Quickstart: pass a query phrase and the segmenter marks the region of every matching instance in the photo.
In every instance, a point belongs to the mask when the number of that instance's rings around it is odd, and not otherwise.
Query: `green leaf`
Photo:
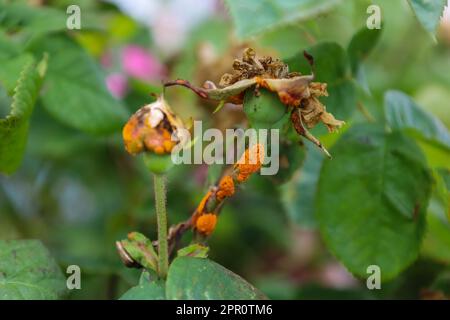
[[[56,299],[62,296],[66,289],[66,280],[58,266],[46,248],[37,240],[12,240],[8,241],[0,241],[0,299]]]
[[[377,43],[381,35],[382,29],[374,29],[362,28],[353,36],[348,46],[347,51],[349,57],[352,73],[357,76],[360,65],[367,57],[373,49]]]
[[[339,2],[339,0],[287,0],[283,1],[267,0],[226,0],[230,13],[235,25],[237,34],[239,38],[246,38],[260,33],[269,30],[289,24],[310,19],[318,15],[327,11]]]
[[[421,151],[414,141],[399,132],[386,133],[381,126],[364,124],[351,127],[332,148],[334,159],[324,160],[319,181],[316,202],[316,213],[321,233],[328,247],[351,272],[360,277],[367,277],[366,268],[371,265],[378,265],[381,269],[381,280],[391,279],[408,266],[417,257],[425,228],[425,215],[430,195],[432,180],[423,155]]]
[[[436,170],[434,176],[435,183],[432,195],[428,209],[427,224],[427,231],[421,253],[425,256],[433,259],[439,262],[446,264],[450,263],[450,213],[449,208],[450,196],[449,185],[450,181],[448,181],[450,171],[442,169],[440,170]]]
[[[32,58],[27,58],[28,62],[23,68],[14,91],[13,100],[11,107],[10,114],[5,118],[0,120],[0,172],[7,173],[11,173],[15,171],[21,163],[26,144],[29,125],[29,120],[33,110],[35,102],[37,98],[45,71],[47,63],[46,57],[36,66]]]
[[[185,256],[201,258],[206,258],[208,257],[209,247],[196,243],[189,245],[180,249],[176,252],[178,257]]]
[[[444,264],[450,264],[450,225],[448,221],[443,221],[438,217],[432,214],[429,214],[427,220],[427,233],[425,237],[423,247],[421,253],[422,254],[427,257]]]
[[[210,260],[202,258],[182,257],[178,257],[172,263],[169,269],[166,285],[166,293],[168,299],[210,300],[211,299],[223,300],[236,299],[266,299],[264,295],[239,276],[220,265]]]
[[[438,293],[438,297],[440,292],[447,300],[450,299],[450,268],[445,269],[441,274],[439,274],[433,282],[430,288],[433,294],[434,293]]]
[[[411,132],[427,141],[444,148],[450,151],[450,135],[446,127],[440,120],[424,110],[420,107],[407,95],[399,91],[392,91],[387,92],[385,95],[385,110],[386,120],[389,126],[394,129],[406,130]]]
[[[344,120],[348,119],[356,107],[356,89],[351,74],[348,58],[346,52],[339,44],[332,42],[323,42],[306,49],[314,58],[315,66],[315,81],[327,83],[329,96],[320,98],[320,99],[327,108],[327,111],[333,114],[337,119]],[[310,73],[310,67],[302,53],[291,58],[286,61],[291,71],[300,71],[306,74]]]
[[[104,77],[98,64],[78,45],[64,36],[56,36],[43,39],[33,48],[35,52],[48,52],[52,62],[49,67],[45,83],[45,92],[42,97],[43,105],[52,116],[69,126],[90,133],[109,133],[119,129],[127,119],[127,113],[123,105],[113,98],[107,90],[105,84]]]
[[[299,137],[296,137],[295,141],[285,140],[280,141],[279,146],[279,150],[278,155],[273,148],[271,156],[279,159],[279,168],[278,172],[274,175],[267,177],[272,181],[277,184],[281,184],[285,183],[291,179],[301,166],[304,160],[305,156],[305,149],[302,144]]]
[[[165,291],[165,282],[156,278],[154,274],[151,278],[147,272],[143,272],[138,285],[130,289],[121,296],[120,300],[166,300]]]
[[[22,3],[0,4],[0,25],[8,30],[14,30],[18,28],[24,28],[35,33],[42,33],[54,31],[65,30],[67,29],[66,22],[67,16],[63,11],[48,7],[38,7],[26,5]]]
[[[19,54],[20,51],[18,45],[9,38],[9,36],[0,29],[0,58],[2,59],[15,56]]]
[[[361,85],[368,91],[369,91],[365,75],[365,72],[362,63],[367,57],[373,49],[378,42],[382,31],[382,29],[374,29],[362,28],[353,36],[351,40],[347,49],[347,53],[349,58],[351,70],[354,78],[356,78]]]
[[[4,58],[4,59],[0,58],[0,83],[4,86],[8,93],[13,93],[20,75],[22,71],[24,66],[34,62],[34,57],[30,54],[23,54],[13,57]]]
[[[318,181],[321,167],[325,156],[316,148],[312,144],[308,143],[308,149],[306,153],[306,158],[300,171],[290,182],[283,186],[282,190],[283,198],[283,202],[291,219],[298,224],[304,227],[315,228],[317,223],[314,216],[315,202]]]
[[[408,0],[417,18],[425,30],[429,32],[434,38],[436,30],[443,12],[446,0]]]
[[[16,2],[14,3],[4,4],[0,3],[0,26],[10,31],[24,30],[31,38],[37,38],[40,36],[48,33],[67,30],[67,20],[69,16],[66,12],[49,6],[34,6]],[[92,10],[85,9],[82,4],[77,4],[80,6],[81,16],[81,26],[83,29],[102,28],[101,23],[99,23],[98,15],[92,14]]]

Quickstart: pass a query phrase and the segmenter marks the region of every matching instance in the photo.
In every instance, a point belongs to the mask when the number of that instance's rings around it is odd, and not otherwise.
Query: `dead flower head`
[[[134,114],[130,118],[124,127],[122,134],[126,150],[131,154],[135,155],[145,151],[150,151],[159,154],[167,154],[171,152],[174,146],[181,142],[180,132],[183,132],[184,126],[182,121],[174,114],[169,106],[161,95],[156,101],[141,108]]]
[[[315,75],[302,75],[298,72],[290,72],[288,66],[280,60],[270,57],[258,57],[252,48],[246,48],[241,59],[236,59],[232,66],[232,72],[224,74],[221,79],[218,88],[212,81],[206,81],[203,87],[196,87],[185,80],[166,81],[165,86],[180,85],[189,88],[202,98],[207,99],[230,102],[236,104],[242,104],[246,90],[254,89],[256,95],[259,88],[263,88],[277,94],[281,102],[287,106],[286,112],[291,112],[291,122],[298,133],[314,143],[329,156],[329,154],[322,145],[308,130],[321,122],[332,132],[344,124],[344,121],[336,120],[332,114],[327,112],[326,107],[320,102],[319,97],[328,95],[326,83],[313,82]],[[304,55],[312,67],[314,63],[313,57],[304,51]]]

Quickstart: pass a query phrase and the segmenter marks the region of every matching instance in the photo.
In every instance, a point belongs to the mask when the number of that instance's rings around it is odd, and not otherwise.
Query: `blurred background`
[[[444,14],[435,40],[420,26],[406,1],[341,1],[325,12],[305,21],[287,24],[244,39],[238,36],[226,5],[220,0],[112,0],[106,1],[32,0],[24,2],[31,8],[49,7],[64,12],[69,5],[76,4],[81,8],[82,30],[72,30],[68,33],[96,62],[107,90],[130,114],[154,99],[149,93],[160,93],[162,79],[184,78],[200,86],[206,80],[218,81],[245,47],[252,46],[258,54],[288,58],[320,41],[332,40],[346,47],[356,31],[366,25],[368,4],[375,3],[382,7],[383,32],[379,42],[365,64],[366,83],[371,92],[373,105],[381,102],[386,89],[399,89],[412,96],[421,105],[450,127],[450,11]],[[0,239],[39,238],[48,246],[62,267],[73,264],[80,265],[82,272],[82,290],[71,290],[70,299],[115,299],[138,281],[139,271],[124,268],[113,244],[134,229],[156,239],[156,226],[151,178],[140,162],[125,153],[119,128],[111,134],[87,133],[57,118],[38,101],[32,116],[25,157],[18,171],[10,176],[0,176]],[[308,159],[285,181],[275,181],[266,177],[254,176],[223,209],[217,228],[210,241],[210,257],[248,280],[273,299],[334,298],[422,298],[450,260],[450,234],[446,235],[446,242],[436,244],[434,239],[426,239],[419,259],[396,279],[386,284],[381,293],[373,293],[365,289],[365,282],[355,279],[326,249],[317,231],[312,207],[319,155],[312,148]],[[176,166],[169,174],[168,206],[169,222],[173,224],[188,218],[199,202],[218,169],[200,165]],[[200,101],[195,95],[183,88],[169,88],[166,93],[167,100],[183,119],[202,119],[205,126],[221,128],[246,127],[246,118],[240,108],[228,104],[219,113],[211,114],[216,106]],[[429,161],[449,165],[448,155],[435,154]],[[0,113],[3,117],[8,111],[4,106]],[[0,84],[1,99],[6,99]],[[361,117],[357,110],[353,118]],[[63,47],[60,54],[71,48]]]

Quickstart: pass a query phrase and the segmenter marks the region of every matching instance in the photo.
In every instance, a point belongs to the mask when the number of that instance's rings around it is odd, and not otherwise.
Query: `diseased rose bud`
[[[214,230],[217,222],[217,215],[216,215],[212,213],[206,213],[208,214],[204,214],[199,217],[198,218],[196,222],[196,228],[198,232],[202,234],[207,236],[211,234]]]
[[[173,148],[180,142],[185,141],[181,135],[186,132],[183,122],[174,114],[169,106],[161,95],[156,101],[141,108],[134,114],[130,118],[124,127],[122,131],[125,148],[131,155],[136,155],[144,152],[144,163],[150,171],[157,174],[161,174],[169,170],[173,165],[170,155]]]
[[[123,138],[126,150],[133,156],[145,151],[149,151],[158,154],[170,154],[174,146],[182,140],[177,130],[184,129],[183,122],[174,114],[169,106],[161,95],[155,102],[144,106],[131,116],[129,120],[123,128]]]
[[[255,145],[247,149],[241,157],[239,161],[234,166],[238,174],[237,179],[238,182],[243,182],[247,180],[250,176],[252,174],[260,170],[261,167],[264,160],[264,146],[261,144],[255,144]]]

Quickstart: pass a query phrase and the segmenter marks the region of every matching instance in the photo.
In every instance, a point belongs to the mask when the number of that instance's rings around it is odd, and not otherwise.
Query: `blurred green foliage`
[[[348,124],[338,134],[328,134],[321,126],[312,130],[331,151],[334,160],[327,160],[308,143],[302,147],[286,132],[283,152],[289,164],[277,177],[254,176],[223,209],[216,230],[210,240],[210,258],[247,279],[272,299],[338,298],[421,298],[425,290],[447,293],[450,256],[449,190],[450,142],[448,131],[450,124],[450,24],[438,26],[443,0],[430,8],[422,1],[355,1],[225,1],[222,11],[214,14],[187,34],[183,48],[173,56],[164,56],[149,33],[149,27],[134,21],[108,2],[51,0],[37,6],[23,1],[0,1],[0,171],[9,175],[0,176],[0,240],[39,238],[48,248],[63,270],[70,264],[80,265],[82,272],[82,290],[69,290],[64,297],[75,299],[115,299],[131,288],[123,298],[164,297],[164,287],[143,280],[149,276],[123,266],[113,244],[135,229],[156,240],[156,221],[151,179],[142,160],[128,156],[123,149],[120,131],[129,114],[155,99],[148,94],[161,91],[160,82],[130,78],[128,92],[122,99],[114,98],[105,86],[106,69],[101,59],[107,51],[119,56],[121,48],[131,44],[146,47],[166,66],[168,79],[184,78],[200,85],[206,79],[218,82],[222,73],[220,62],[240,55],[243,45],[254,47],[258,53],[275,55],[286,60],[292,71],[311,72],[301,53],[306,50],[315,57],[317,81],[328,82],[329,96],[322,100],[330,112]],[[170,225],[187,219],[195,208],[218,170],[217,166],[176,166],[169,172],[168,207]],[[184,118],[202,119],[208,127],[243,127],[247,125],[244,113],[225,107],[213,115],[214,106],[202,102],[186,89],[167,89],[166,96],[175,110]],[[377,293],[365,287],[366,265],[378,264],[385,270],[383,288]],[[81,7],[83,28],[79,30],[66,30],[66,7],[74,2]],[[366,30],[367,6],[378,4],[382,11],[382,30]],[[61,275],[54,272],[59,285],[40,297],[55,298],[60,294]],[[45,264],[45,249],[35,242],[36,263]],[[175,270],[168,272],[196,272],[189,260],[183,268],[178,260]],[[178,298],[186,295],[172,284],[165,288]],[[48,57],[45,78],[38,64],[46,53]],[[0,273],[0,298],[8,280]],[[0,241],[0,256],[8,255],[5,242]],[[233,293],[243,286],[250,292],[254,289],[237,281]],[[223,268],[205,259],[206,268]],[[204,291],[198,290],[192,297],[201,298]],[[38,298],[34,291],[22,298]],[[247,110],[251,125],[255,115]],[[197,275],[182,275],[184,281]],[[213,279],[219,282],[237,280]]]

